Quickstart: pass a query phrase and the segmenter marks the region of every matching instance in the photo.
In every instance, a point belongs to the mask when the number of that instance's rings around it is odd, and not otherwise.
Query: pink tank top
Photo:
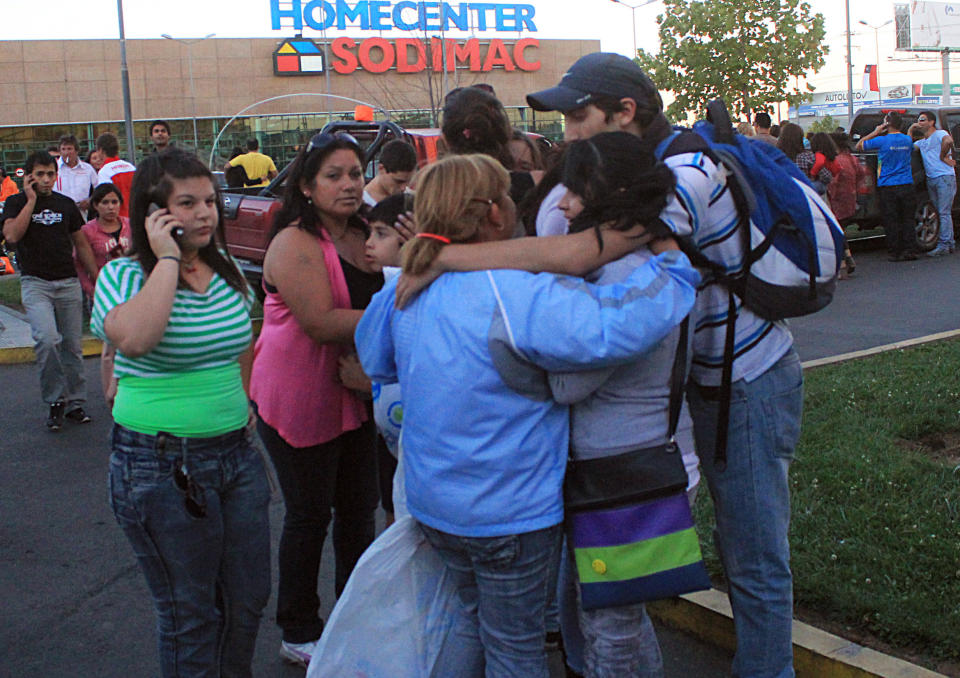
[[[362,402],[338,382],[338,358],[348,352],[348,347],[335,343],[318,344],[305,334],[296,319],[279,294],[267,292],[264,308],[263,326],[255,346],[250,388],[252,400],[257,404],[259,415],[292,447],[308,447],[324,443],[360,426],[368,418]],[[351,309],[349,293],[335,246],[324,231],[324,236],[318,239],[322,248],[335,308]]]

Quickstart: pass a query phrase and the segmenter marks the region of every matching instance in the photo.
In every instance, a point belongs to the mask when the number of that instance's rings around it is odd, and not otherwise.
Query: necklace
[[[198,261],[200,255],[195,255],[192,259],[188,260],[184,259],[181,260],[181,265],[185,273],[191,274],[196,272],[198,267],[196,262]]]

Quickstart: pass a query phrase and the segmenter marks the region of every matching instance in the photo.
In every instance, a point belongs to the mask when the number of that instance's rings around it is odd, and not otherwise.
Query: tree
[[[820,132],[833,133],[837,128],[839,124],[832,116],[828,115],[818,119],[809,126],[808,130],[815,133]]]
[[[683,119],[690,112],[702,117],[708,101],[717,97],[724,97],[734,116],[761,110],[785,100],[794,105],[807,98],[813,87],[806,83],[804,91],[799,86],[799,76],[818,71],[823,65],[828,48],[823,44],[825,34],[823,14],[813,14],[809,3],[799,0],[665,0],[665,13],[658,16],[660,47],[659,53],[653,54],[638,49],[638,61],[652,76],[659,88],[672,91],[676,98],[667,110],[668,118]]]

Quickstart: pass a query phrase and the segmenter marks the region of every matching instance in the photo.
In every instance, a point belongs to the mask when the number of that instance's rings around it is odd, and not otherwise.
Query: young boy
[[[386,526],[392,524],[394,517],[394,478],[398,465],[398,447],[403,411],[399,384],[371,384],[364,374],[355,354],[341,359],[340,376],[346,386],[353,388],[362,384],[372,391],[374,418],[379,432],[378,449],[381,503],[386,513]],[[400,250],[405,240],[394,227],[400,214],[412,210],[412,193],[401,192],[390,196],[376,204],[367,215],[371,233],[366,242],[365,255],[368,262],[382,268],[387,279],[399,274]],[[400,497],[402,490],[398,489],[397,503],[402,505],[401,510],[405,515],[405,506]],[[396,480],[402,484],[402,475]]]
[[[396,139],[385,144],[378,160],[376,176],[365,186],[363,197],[364,203],[372,207],[384,201],[390,196],[403,193],[410,182],[417,167],[417,157],[416,152],[412,145],[400,139]]]

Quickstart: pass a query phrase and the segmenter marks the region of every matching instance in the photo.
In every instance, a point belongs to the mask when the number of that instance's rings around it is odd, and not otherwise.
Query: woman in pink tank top
[[[263,284],[266,292],[263,327],[255,348],[250,391],[258,412],[258,429],[275,467],[286,506],[279,552],[279,581],[277,621],[283,632],[280,654],[285,660],[306,665],[323,629],[317,593],[317,580],[323,543],[333,513],[336,566],[336,592],[338,596],[358,558],[374,538],[374,513],[377,503],[375,432],[364,403],[338,381],[338,358],[352,351],[354,330],[362,314],[352,302],[343,266],[365,273],[371,267],[364,257],[365,225],[357,215],[363,196],[363,154],[353,136],[327,133],[316,135],[297,157],[287,177],[284,199],[264,261]]]

